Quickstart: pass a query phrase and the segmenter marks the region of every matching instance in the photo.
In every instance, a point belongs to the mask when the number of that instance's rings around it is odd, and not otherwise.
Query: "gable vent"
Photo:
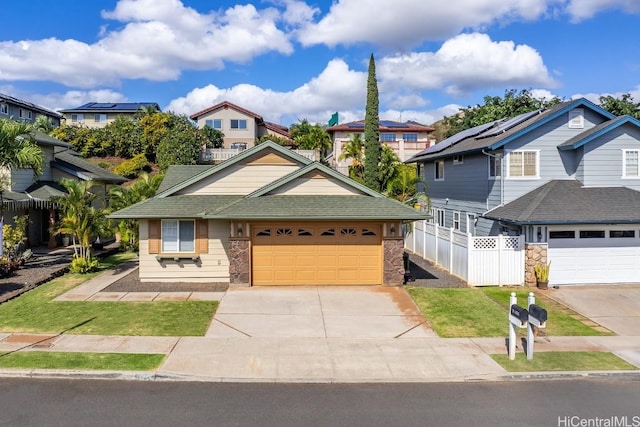
[[[577,108],[569,111],[569,116],[568,127],[572,129],[580,129],[584,128],[584,110],[580,108]]]

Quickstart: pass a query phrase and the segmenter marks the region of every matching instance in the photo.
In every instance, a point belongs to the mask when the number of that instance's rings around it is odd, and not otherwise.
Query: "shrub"
[[[76,273],[85,274],[93,272],[97,270],[100,262],[96,259],[90,259],[88,260],[84,258],[80,257],[75,257],[72,261],[70,265],[70,273]]]
[[[8,258],[4,257],[0,258],[0,277],[7,277],[11,275],[12,271],[13,271],[11,262]]]
[[[142,172],[149,169],[149,165],[147,160],[145,154],[141,153],[128,160],[124,161],[114,169],[114,173],[129,178],[135,178]]]

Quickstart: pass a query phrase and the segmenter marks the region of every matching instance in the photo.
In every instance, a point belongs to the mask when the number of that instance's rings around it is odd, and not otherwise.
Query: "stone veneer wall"
[[[534,287],[538,286],[535,274],[534,266],[539,263],[547,263],[547,249],[548,245],[545,243],[525,243],[525,286]]]
[[[383,240],[383,256],[384,260],[383,281],[383,285],[402,285],[404,281],[404,273],[405,273],[403,260],[404,246],[404,240],[401,238],[397,239],[387,239]]]
[[[229,238],[229,247],[230,267],[229,265],[230,283],[231,286],[250,286],[250,242],[248,238]]]

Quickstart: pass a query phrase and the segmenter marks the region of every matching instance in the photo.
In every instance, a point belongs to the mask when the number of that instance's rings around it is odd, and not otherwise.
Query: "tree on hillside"
[[[104,131],[105,135],[104,139],[109,143],[110,149],[107,151],[108,155],[127,158],[131,158],[136,155],[144,152],[142,135],[140,126],[138,121],[130,117],[120,115],[112,122],[105,126]]]
[[[224,138],[225,136],[223,132],[217,129],[215,129],[207,125],[205,125],[202,131],[208,140],[207,145],[206,143],[207,148],[224,148]]]
[[[449,128],[446,134],[447,137],[454,135],[464,130],[500,119],[514,117],[520,114],[540,109],[544,109],[561,102],[561,98],[555,97],[550,100],[536,98],[527,90],[522,90],[518,92],[514,89],[505,91],[504,99],[498,96],[484,96],[484,104],[460,109],[460,113],[449,117],[445,117],[444,122]]]
[[[381,191],[385,191],[390,183],[396,178],[399,170],[399,168],[402,163],[391,147],[384,143],[381,147],[380,161],[378,167],[377,181]]]
[[[255,146],[256,145],[267,141],[271,141],[283,146],[291,146],[293,143],[290,139],[276,135],[266,134],[258,138],[254,141]]]
[[[156,111],[153,113],[140,114],[139,125],[141,127],[142,143],[144,153],[149,161],[156,162],[156,152],[161,140],[168,131],[168,124],[171,118],[171,113],[161,113]]]
[[[364,130],[365,142],[364,175],[365,183],[368,187],[377,191],[381,190],[380,184],[378,180],[378,169],[380,161],[379,120],[379,102],[377,81],[375,71],[375,62],[373,54],[371,53],[368,70],[367,93]]]
[[[634,98],[628,93],[623,95],[619,98],[615,98],[611,96],[601,96],[599,99],[601,107],[613,114],[617,116],[628,115],[640,120],[640,102],[635,102]]]
[[[0,170],[7,168],[31,168],[36,176],[42,174],[43,160],[43,154],[41,149],[35,142],[31,134],[33,128],[29,124],[2,119],[0,119]],[[5,182],[6,174],[0,174],[0,256],[3,256],[2,247],[2,238],[4,207],[4,200],[2,200],[2,193],[10,188],[10,182]]]
[[[208,141],[205,135],[197,128],[192,123],[186,116],[182,116],[172,115],[169,124],[169,131],[161,138],[156,155],[158,164],[163,171],[170,165],[185,165],[196,164],[200,157],[203,149]]]

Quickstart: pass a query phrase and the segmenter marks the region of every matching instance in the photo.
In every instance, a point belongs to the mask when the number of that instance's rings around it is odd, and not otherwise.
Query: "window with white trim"
[[[434,163],[434,170],[435,168],[434,174],[434,178],[437,182],[438,181],[444,180],[444,160],[439,160]]]
[[[454,230],[460,231],[460,212],[453,212],[453,226]]]
[[[640,177],[640,167],[639,162],[640,154],[639,156],[640,150],[623,150],[623,177],[628,178],[636,178]]]
[[[416,133],[403,133],[403,140],[406,142],[417,142],[418,140],[418,134]]]
[[[195,252],[195,220],[162,220],[162,252],[170,253],[177,252]]]
[[[445,225],[445,211],[442,209],[438,209],[436,210],[437,218],[437,224],[440,226],[444,227]]]
[[[84,122],[84,118],[83,114],[71,114],[71,122],[74,123],[80,123]]]
[[[0,114],[7,115],[8,115],[8,104],[4,103],[0,103]]]
[[[463,164],[463,155],[456,155],[454,156],[453,157],[453,164],[455,165],[459,164]]]
[[[216,129],[222,129],[222,119],[211,119],[205,121],[205,125],[211,128]]]
[[[383,142],[392,142],[396,141],[396,134],[394,133],[381,133],[380,136],[380,141]]]
[[[572,129],[584,129],[584,110],[580,108],[577,108],[570,111],[569,110],[569,114],[568,127]]]
[[[501,178],[502,172],[502,161],[501,157],[488,156],[489,168],[489,178],[494,178],[492,179]]]
[[[107,115],[105,114],[94,114],[94,122],[99,123],[105,123],[107,120]]]
[[[230,128],[233,129],[247,129],[247,120],[243,119],[231,119],[230,122]]]
[[[509,177],[538,177],[538,151],[515,151],[508,154],[508,172]]]

